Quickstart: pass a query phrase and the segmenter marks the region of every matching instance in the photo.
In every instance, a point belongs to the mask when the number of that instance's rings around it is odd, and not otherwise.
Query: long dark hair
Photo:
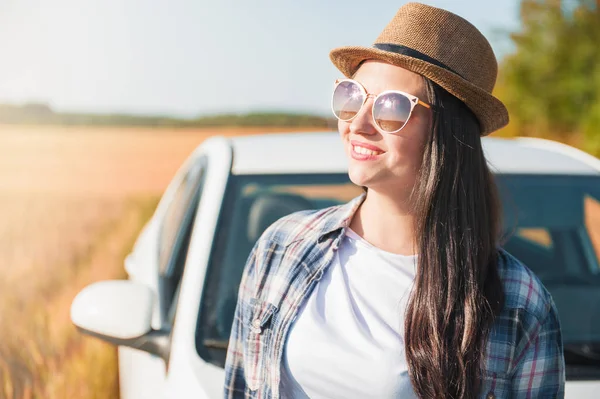
[[[478,121],[464,103],[433,82],[425,78],[428,97],[433,109],[431,136],[426,145],[417,183],[412,194],[416,212],[416,225],[417,248],[419,254],[415,282],[406,311],[405,338],[406,355],[411,380],[416,394],[421,398],[477,398],[479,394],[488,336],[495,317],[503,305],[503,291],[497,268],[498,252],[497,248],[500,237],[500,206],[494,180],[483,154]]]

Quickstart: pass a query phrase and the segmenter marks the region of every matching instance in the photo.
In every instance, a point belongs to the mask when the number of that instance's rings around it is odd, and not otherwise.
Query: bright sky
[[[328,54],[332,48],[343,45],[370,45],[405,1],[297,0],[221,0],[217,1],[189,0],[0,0],[0,102],[45,101],[58,110],[104,112],[153,113],[191,116],[216,112],[244,112],[250,110],[292,110],[325,113],[329,112],[329,98],[333,82],[340,75],[330,62]],[[462,16],[479,28],[490,41],[498,57],[511,50],[506,30],[518,28],[518,0],[423,0],[428,4],[448,9]]]

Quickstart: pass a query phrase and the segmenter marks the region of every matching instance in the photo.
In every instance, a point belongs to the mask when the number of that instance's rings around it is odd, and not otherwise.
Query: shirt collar
[[[366,198],[366,193],[363,193],[345,204],[342,205],[335,208],[327,218],[322,228],[318,234],[318,239],[320,240],[332,233],[339,230],[348,228],[356,212]]]

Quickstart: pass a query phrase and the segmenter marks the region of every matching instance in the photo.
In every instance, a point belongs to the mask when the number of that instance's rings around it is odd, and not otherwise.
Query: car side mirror
[[[110,280],[94,283],[84,288],[74,299],[71,306],[71,320],[80,332],[100,339],[115,345],[129,347],[151,353],[160,357],[167,361],[170,349],[169,336],[169,331],[159,330],[153,330],[151,325],[153,306],[155,294],[148,286],[128,280]]]

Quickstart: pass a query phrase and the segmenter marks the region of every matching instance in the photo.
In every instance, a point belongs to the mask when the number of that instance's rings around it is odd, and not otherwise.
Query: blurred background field
[[[299,86],[321,87],[322,92],[306,95],[310,102],[321,102],[319,112],[261,111],[217,112],[202,116],[183,117],[109,112],[73,111],[34,99],[0,103],[0,398],[115,398],[118,394],[115,348],[77,333],[69,320],[69,308],[74,295],[92,281],[124,277],[123,261],[144,223],[149,219],[164,189],[182,162],[204,139],[213,134],[236,135],[271,131],[336,129],[328,113],[329,75],[295,57],[294,50],[303,48],[300,44],[325,46],[320,51],[340,44],[340,37],[329,34],[321,40],[289,34],[285,40],[299,40],[295,46],[281,46],[276,56],[282,63],[263,73],[213,75],[197,72],[211,81],[218,81],[216,88],[195,84],[197,76],[189,75],[183,86],[194,86],[196,98],[216,98],[217,94],[256,101],[262,90],[277,103],[297,96]],[[516,0],[518,27],[497,33],[512,45],[500,55],[496,95],[507,103],[512,123],[494,136],[531,136],[558,140],[600,157],[600,0]],[[600,205],[589,200],[586,222],[600,257]],[[177,69],[151,76],[157,88],[166,87],[164,93],[183,91],[171,79],[181,71]],[[322,22],[314,12],[279,21],[284,24],[315,18],[325,25],[348,29],[344,18]],[[382,19],[369,28],[376,33],[401,3],[387,1],[385,10],[374,10],[367,2],[368,13],[379,11]],[[118,97],[136,90],[125,85],[96,83],[96,91],[85,92],[85,99],[100,96],[103,86],[112,87]],[[231,56],[217,68],[257,61],[251,57],[241,59]],[[451,9],[461,2],[439,1],[427,2]],[[493,2],[477,2],[481,14],[487,13]],[[126,75],[133,86],[145,73]],[[326,53],[314,51],[310,57],[328,61]],[[0,99],[11,88],[0,81]],[[0,8],[0,36],[7,29]],[[156,40],[159,51],[167,52],[170,47]],[[363,45],[373,39],[361,30]],[[0,78],[9,75],[4,65],[0,65]],[[201,52],[193,47],[186,49],[186,56]],[[268,24],[266,31],[273,35],[276,29]],[[348,12],[346,3],[336,14]],[[95,22],[75,18],[72,23]],[[298,70],[292,73],[285,69],[297,65]],[[0,37],[0,50],[3,46],[6,35]],[[260,88],[243,86],[250,81]],[[186,68],[178,57],[173,62]],[[304,26],[297,25],[296,30],[304,32]],[[154,97],[140,90],[142,97]],[[84,39],[93,44],[94,36]],[[266,47],[274,44],[265,38]]]

